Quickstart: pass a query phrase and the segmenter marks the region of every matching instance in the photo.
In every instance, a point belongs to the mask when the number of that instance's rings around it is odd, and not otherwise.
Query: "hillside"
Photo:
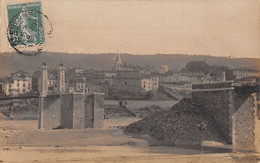
[[[0,70],[0,76],[2,77],[16,71],[21,70],[26,71],[32,73],[45,61],[51,68],[55,68],[61,63],[68,67],[92,68],[102,70],[110,70],[113,66],[116,54],[115,53],[99,54],[95,55],[89,54],[76,54],[58,53],[44,52],[35,56],[27,56],[19,55],[15,53],[9,53],[1,54],[0,61],[1,65]],[[259,59],[249,58],[235,58],[217,57],[201,55],[189,55],[173,54],[171,55],[167,54],[145,55],[141,55],[121,54],[122,61],[128,64],[138,64],[142,66],[149,65],[156,67],[158,67],[163,64],[167,64],[170,69],[174,69],[179,70],[183,68],[188,62],[193,61],[204,61],[211,65],[226,65],[232,68],[243,67],[255,68],[256,65]]]

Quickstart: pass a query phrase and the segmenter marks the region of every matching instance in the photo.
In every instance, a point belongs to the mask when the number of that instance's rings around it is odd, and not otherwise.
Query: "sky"
[[[217,56],[250,57],[260,58],[260,26],[259,19],[260,13],[258,0],[187,0],[182,1],[174,0],[167,0],[163,1],[155,0],[73,0],[42,0],[42,12],[47,15],[53,27],[53,34],[52,38],[46,38],[46,44],[43,50],[53,52],[82,53],[111,53],[152,54],[197,54]],[[8,52],[12,51],[6,39],[6,16],[4,7],[6,3],[16,3],[16,0],[7,1],[3,0],[1,6],[1,46],[1,52]]]

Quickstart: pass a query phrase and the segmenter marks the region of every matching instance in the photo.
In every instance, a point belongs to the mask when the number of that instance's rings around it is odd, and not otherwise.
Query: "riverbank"
[[[33,120],[23,121],[1,121],[0,124],[0,141],[1,147],[0,156],[0,160],[4,162],[71,162],[142,162],[140,163],[149,162],[215,162],[251,162],[256,163],[260,160],[258,153],[238,152],[232,153],[233,150],[222,153],[214,153],[214,150],[205,148],[203,152],[198,148],[177,147],[157,146],[151,146],[147,136],[145,139],[123,134],[123,128],[130,123],[140,120],[136,117],[122,118],[105,119],[105,127],[101,129],[92,129],[74,130],[70,129],[54,130],[37,130],[37,121]]]

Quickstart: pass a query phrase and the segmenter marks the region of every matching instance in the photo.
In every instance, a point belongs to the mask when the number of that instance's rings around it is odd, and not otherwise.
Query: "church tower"
[[[118,70],[123,68],[123,66],[120,55],[118,54],[116,58],[116,61],[114,66],[114,70]]]

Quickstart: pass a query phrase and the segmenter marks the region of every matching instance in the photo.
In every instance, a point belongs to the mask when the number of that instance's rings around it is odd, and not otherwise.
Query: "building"
[[[146,91],[144,92],[153,91],[158,91],[159,89],[159,78],[151,75],[151,72],[146,71],[142,71],[142,69],[138,70],[134,70],[133,68],[127,68],[121,67],[122,63],[120,56],[119,54],[116,59],[115,66],[113,70],[113,73],[106,73],[106,77],[104,80],[108,82],[113,88],[117,90],[132,91]]]
[[[104,76],[107,77],[111,77],[116,76],[117,73],[114,71],[103,71]]]
[[[230,70],[226,72],[226,80],[230,80],[239,79],[251,77],[259,77],[260,75],[260,74],[259,70],[243,69],[232,69],[234,70]]]
[[[86,80],[86,81],[91,83],[99,85],[101,84],[109,86],[112,86],[113,84],[113,76],[115,76],[111,73],[107,73],[96,71],[88,73],[87,73],[81,76],[87,79]]]
[[[72,81],[70,81],[69,89],[69,93],[77,92],[78,93],[84,93],[84,94],[88,93],[88,89],[86,87],[86,80],[83,78],[77,78]]]
[[[235,83],[233,84],[237,86],[249,85],[254,86],[252,85],[257,85],[258,80],[257,82],[257,80],[260,78],[254,77],[247,77],[243,78],[234,80]]]
[[[166,73],[170,70],[169,69],[167,65],[161,65],[159,69],[158,68],[158,73]]]
[[[117,75],[113,77],[113,88],[118,90],[135,91],[140,91],[142,90],[141,83],[142,77],[141,79],[141,74],[137,72],[133,71],[125,71],[121,72],[117,72],[119,73]]]
[[[209,75],[205,75],[201,73],[173,73],[169,74],[164,74],[160,75],[160,83],[172,83],[185,82],[194,84],[199,83],[207,83],[211,81],[211,77]]]
[[[150,91],[158,91],[159,89],[159,79],[158,77],[148,76],[145,77],[144,75],[141,80],[141,86],[143,90],[147,92]]]
[[[19,72],[11,73],[11,76],[7,77],[3,82],[2,80],[2,91],[5,95],[16,96],[24,94],[30,92],[32,89],[32,78],[28,73],[21,71],[17,71]]]
[[[181,75],[178,73],[173,73],[171,74],[164,74],[160,75],[160,79],[159,77],[161,83],[176,82],[181,80],[180,77]]]
[[[159,89],[159,79],[160,78],[149,75],[144,75],[139,73],[141,72],[137,71],[124,71],[120,72],[117,72],[119,73],[115,76],[113,78],[114,83],[113,86],[115,89],[133,91],[158,91]]]
[[[133,71],[133,68],[124,66],[124,65],[119,54],[116,56],[116,62],[115,60],[113,71]]]

